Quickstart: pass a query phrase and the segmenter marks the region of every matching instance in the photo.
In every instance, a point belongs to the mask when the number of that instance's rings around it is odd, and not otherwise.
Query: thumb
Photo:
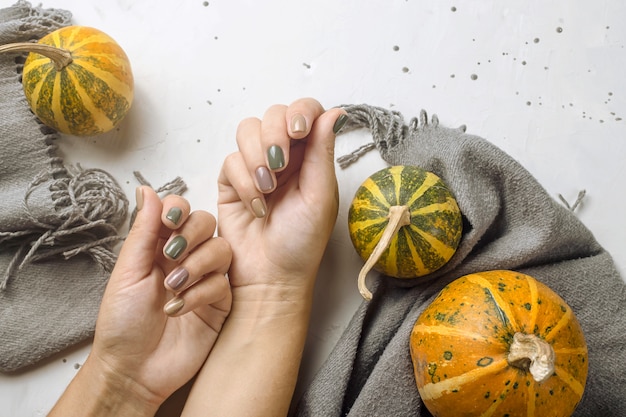
[[[334,163],[334,151],[336,134],[345,123],[346,111],[340,108],[334,108],[327,111],[318,118],[315,122],[308,137],[307,147],[302,165],[300,182],[303,187],[327,186],[333,186],[336,182]]]
[[[135,220],[121,249],[115,269],[121,274],[112,273],[111,280],[119,279],[131,283],[141,280],[151,272],[156,254],[156,249],[160,236],[161,224],[162,202],[154,190],[147,186],[141,186],[136,189],[137,211]]]

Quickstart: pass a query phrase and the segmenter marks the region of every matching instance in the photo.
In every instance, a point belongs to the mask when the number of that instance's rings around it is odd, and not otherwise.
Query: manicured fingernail
[[[184,267],[178,267],[172,271],[167,277],[165,281],[166,285],[174,291],[176,291],[183,287],[189,277],[189,273]]]
[[[183,308],[185,304],[183,299],[179,297],[175,297],[165,304],[164,308],[164,312],[169,316],[175,315],[177,313]]]
[[[345,114],[343,114],[338,117],[333,127],[333,132],[336,134],[341,130],[348,120],[348,116]]]
[[[274,184],[272,176],[270,171],[266,166],[261,166],[257,168],[255,174],[257,183],[261,192],[269,192],[274,188]]]
[[[137,211],[141,210],[141,209],[143,206],[144,200],[143,195],[143,191],[142,187],[137,187],[136,190],[135,194],[136,200],[136,207]]]
[[[183,252],[187,246],[187,241],[182,235],[178,235],[173,238],[166,246],[164,250],[165,255],[173,259],[177,259]]]
[[[264,203],[262,199],[260,198],[254,198],[251,202],[251,208],[254,214],[257,218],[261,218],[265,217],[266,213],[266,208]]]
[[[168,212],[165,217],[175,225],[179,225],[178,224],[182,216],[182,211],[180,208],[176,207],[172,207]]]
[[[294,133],[301,133],[306,131],[306,120],[302,114],[296,114],[292,117],[291,122],[291,132]]]
[[[272,145],[267,151],[267,157],[268,161],[269,169],[276,170],[285,167],[285,161],[284,154],[281,147],[277,145]]]

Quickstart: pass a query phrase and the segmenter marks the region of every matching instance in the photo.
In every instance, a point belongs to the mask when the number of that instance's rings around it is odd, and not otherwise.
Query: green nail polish
[[[173,223],[173,224],[178,225],[179,222],[182,216],[182,211],[181,209],[177,207],[172,207],[168,212],[166,216],[167,219]]]
[[[182,236],[178,235],[171,240],[167,245],[164,250],[165,255],[173,259],[177,259],[183,252],[187,248],[187,243],[186,239]]]
[[[348,120],[348,116],[345,114],[343,114],[338,117],[333,127],[333,131],[336,135],[346,123]]]
[[[276,170],[285,167],[285,160],[283,152],[281,147],[277,145],[273,145],[267,150],[268,166],[271,170]]]

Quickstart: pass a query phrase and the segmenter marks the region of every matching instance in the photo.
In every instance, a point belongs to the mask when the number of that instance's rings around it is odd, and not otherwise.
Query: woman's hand
[[[317,270],[337,216],[338,194],[334,165],[334,145],[335,135],[345,121],[345,112],[340,109],[332,109],[325,112],[320,103],[312,99],[301,99],[288,106],[276,105],[269,108],[262,119],[250,118],[241,122],[237,131],[238,152],[230,155],[226,160],[219,178],[218,218],[220,235],[227,239],[233,248],[233,263],[229,274],[233,288],[253,284],[282,285],[310,287]]]
[[[224,239],[213,237],[217,221],[212,215],[203,211],[190,212],[189,202],[178,196],[168,196],[162,202],[153,190],[147,187],[139,187],[137,191],[138,212],[133,226],[122,248],[104,295],[98,317],[92,350],[87,360],[54,410],[61,415],[90,415],[84,404],[85,398],[103,401],[97,407],[105,414],[134,407],[137,415],[153,415],[163,401],[195,375],[206,359],[231,309],[231,295],[229,283],[225,276],[231,261],[231,249]],[[65,407],[73,398],[84,405]],[[106,407],[121,407],[115,410]]]
[[[220,235],[229,241],[233,251],[233,260],[229,274],[233,298],[232,311],[214,348],[194,383],[183,416],[225,416],[286,416],[295,386],[308,326],[315,278],[337,216],[338,200],[333,156],[335,135],[345,121],[345,112],[341,109],[324,110],[314,99],[301,99],[288,106],[277,105],[269,108],[262,119],[250,118],[241,122],[237,131],[239,151],[227,157],[219,178],[218,217]]]

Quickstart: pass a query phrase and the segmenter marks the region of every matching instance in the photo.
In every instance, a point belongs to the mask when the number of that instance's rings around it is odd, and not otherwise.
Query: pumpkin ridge
[[[354,229],[357,233],[357,238],[364,243],[359,249],[359,254],[368,256],[371,254],[384,231],[387,221],[385,218],[379,218],[378,221],[372,221],[371,224],[368,224],[367,228],[362,228]],[[371,235],[372,239],[362,239],[360,236],[361,234],[369,236]],[[367,221],[363,220],[358,223]],[[355,226],[357,223],[354,223]]]
[[[379,186],[374,180],[368,179],[363,185],[365,189],[369,193],[371,197],[369,197],[370,201],[374,201],[378,202],[387,209],[393,204],[382,191]]]
[[[479,274],[475,274],[468,277],[468,281],[477,285],[489,292],[489,297],[493,300],[494,306],[500,317],[504,325],[513,329],[517,329],[519,328],[512,313],[507,304],[500,296],[490,281],[486,279]]]
[[[501,393],[506,390],[504,390],[499,393],[494,397],[496,398],[490,406],[485,412],[480,415],[480,417],[491,417],[497,410],[502,403],[503,403],[506,396]]]
[[[100,131],[106,131],[112,129],[125,113],[123,110],[129,106],[128,102],[124,96],[116,93],[107,83],[94,76],[80,65],[74,65],[70,73],[75,85],[80,96],[84,108],[91,113],[96,125]],[[102,97],[107,97],[103,101]],[[102,105],[107,103],[107,106]]]
[[[73,51],[74,48],[72,47],[75,43],[75,40],[74,40],[81,30],[79,26],[71,26],[66,28],[63,32],[63,37],[60,36],[61,31],[55,33],[54,40],[54,44],[61,48],[64,48]]]
[[[114,91],[119,92],[118,94],[124,97],[128,102],[132,96],[132,89],[128,81],[123,79],[124,73],[116,74],[115,71],[116,65],[110,65],[110,68],[104,69],[100,66],[95,65],[90,61],[81,60],[80,63],[75,62],[75,67],[81,67],[84,71],[93,73],[95,77],[100,79]]]
[[[433,187],[440,180],[433,175],[426,175],[422,183],[417,190],[411,192],[411,197],[404,205],[411,207],[424,195],[427,190]],[[399,196],[399,191],[398,194]]]
[[[460,337],[465,337],[478,340],[481,339],[484,341],[488,341],[488,337],[482,334],[478,333],[465,331],[456,327],[450,327],[442,325],[433,326],[420,324],[414,327],[416,333],[417,332],[424,333],[428,334],[433,333],[445,336]]]
[[[584,387],[576,378],[559,366],[555,366],[555,373],[559,379],[560,379],[580,398],[581,398],[584,390]]]
[[[419,250],[413,241],[410,234],[407,230],[403,228],[399,232],[403,233],[404,239],[411,254],[410,260],[412,261],[415,268],[418,272],[418,274],[423,274],[427,270],[423,258],[419,255]]]
[[[110,39],[103,39],[101,35],[94,33],[90,35],[82,38],[76,42],[70,42],[71,50],[73,54],[76,53],[77,55],[81,54],[81,49],[87,45],[91,44],[94,45],[101,44],[110,43]]]
[[[77,88],[78,84],[74,73],[70,71],[62,71],[60,74],[61,86],[57,90],[58,92],[63,91],[66,98],[64,102],[59,98],[57,110],[58,108],[62,115],[62,119],[66,124],[69,131],[73,133],[83,133],[84,129],[88,131],[101,125],[95,120],[97,114],[92,106],[88,97],[87,97],[83,88]]]
[[[61,75],[58,71],[54,70],[49,72],[43,87],[41,91],[41,95],[38,100],[37,112],[44,121],[47,118],[54,128],[58,130],[67,129],[67,125],[63,117],[56,117],[56,110],[60,109],[61,97]],[[47,81],[48,78],[52,78],[52,82]]]
[[[400,201],[402,192],[402,177],[404,170],[405,172],[405,167],[401,166],[397,166],[390,169],[391,178],[394,184],[394,190],[395,200],[389,203],[392,205],[401,205]]]
[[[422,206],[412,210],[410,213],[412,217],[421,215],[430,214],[434,212],[441,211],[450,211],[450,201],[434,203],[424,206]]]
[[[386,265],[385,270],[387,275],[395,276],[399,276],[399,269],[398,260],[403,258],[400,256],[398,256],[397,252],[399,244],[399,239],[396,238],[391,240],[388,248],[384,252],[379,259],[379,263],[380,262]]]
[[[424,269],[423,271],[418,271],[418,275],[422,275],[428,271],[433,271],[439,268],[443,262],[441,256],[425,238],[420,234],[416,236],[409,231],[414,229],[410,227],[400,229],[396,237],[397,248],[393,247],[401,264],[403,259],[409,259],[407,265],[410,261],[415,269],[418,266],[414,259],[408,257],[408,252],[413,254],[412,247],[419,255],[419,260]],[[409,267],[410,271],[407,271],[406,264],[403,272],[400,276],[410,275],[409,276],[415,275],[415,270]]]
[[[43,65],[37,66],[35,70],[28,71],[29,76],[27,77],[23,77],[23,83],[25,89],[25,93],[29,102],[30,103],[35,104],[36,98],[39,97],[42,86],[45,84],[40,81],[46,79],[54,68],[52,64],[48,63],[47,65]],[[24,81],[25,78],[29,79],[31,81],[29,82]],[[38,77],[36,79],[32,79],[35,75]],[[33,74],[32,76],[29,74]]]
[[[92,28],[85,26],[76,25],[65,28],[64,36],[62,39],[65,48],[73,52],[82,47],[94,39],[98,40],[101,39],[113,40],[109,36]],[[78,37],[78,40],[74,40]]]
[[[539,312],[538,299],[538,290],[536,281],[528,276],[526,276],[525,279],[529,288],[530,296],[530,301],[531,309],[530,307],[529,331],[533,331],[531,330],[534,329],[537,322],[537,317]]]
[[[501,359],[483,367],[477,368],[460,375],[437,382],[436,383],[430,382],[424,385],[420,394],[425,401],[437,399],[444,395],[447,392],[451,392],[455,390],[460,390],[464,384],[469,383],[476,379],[505,369],[509,366],[506,359]]]
[[[37,90],[37,95],[32,94],[28,96],[32,101],[32,107],[37,109],[37,113],[41,119],[45,121],[53,118],[53,113],[51,107],[53,90],[49,87],[54,83],[56,70],[55,72],[53,68],[50,70],[45,72],[40,81],[33,85],[28,83],[28,87]],[[56,123],[51,125],[55,128]]]
[[[555,337],[550,335],[556,335],[560,329],[570,322],[573,316],[572,310],[570,308],[566,308],[566,310],[559,320],[556,325],[550,328],[546,329],[547,331],[543,338],[547,341],[553,339],[551,338]]]
[[[424,240],[429,246],[434,254],[438,255],[439,258],[449,259],[455,252],[455,248],[451,247],[433,235],[413,225],[408,226],[416,233],[424,239]]]

